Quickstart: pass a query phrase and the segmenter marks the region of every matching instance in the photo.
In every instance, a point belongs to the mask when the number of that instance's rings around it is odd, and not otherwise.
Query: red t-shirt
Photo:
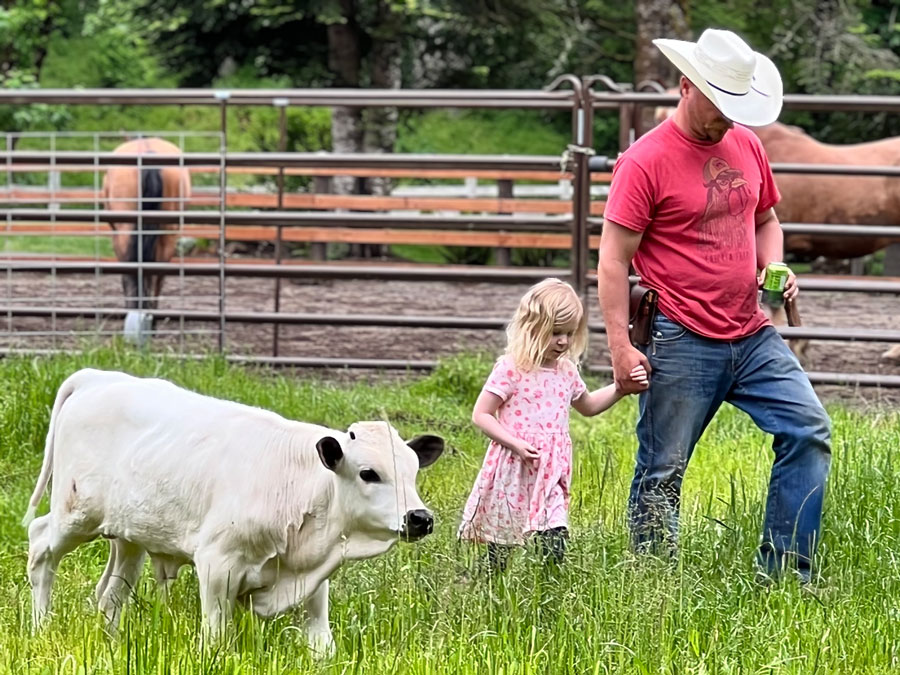
[[[751,335],[769,322],[758,303],[755,215],[773,207],[780,198],[766,154],[758,138],[747,128],[735,125],[719,143],[702,142],[685,135],[670,118],[642,137],[621,155],[615,166],[605,211],[606,219],[644,234],[632,263],[643,284],[659,291],[659,307],[667,317],[706,337],[729,340]]]

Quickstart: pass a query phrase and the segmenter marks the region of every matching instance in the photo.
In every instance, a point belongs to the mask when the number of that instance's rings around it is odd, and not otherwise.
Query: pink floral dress
[[[466,505],[458,535],[460,539],[509,545],[522,545],[529,533],[567,526],[572,468],[572,447],[569,432],[569,406],[587,390],[574,364],[569,359],[560,359],[554,368],[541,368],[532,372],[519,371],[509,355],[498,360],[483,389],[504,399],[497,413],[498,421],[514,435],[530,443],[540,451],[539,463],[525,462],[511,450],[494,441],[489,444],[484,461]]]

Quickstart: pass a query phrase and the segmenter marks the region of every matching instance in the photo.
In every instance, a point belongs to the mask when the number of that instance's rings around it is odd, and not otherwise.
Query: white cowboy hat
[[[736,33],[726,30],[706,29],[697,42],[668,39],[656,39],[652,41],[662,52],[716,107],[723,115],[734,122],[750,126],[763,126],[776,121],[782,107],[783,91],[782,81],[776,66],[768,57],[752,50]]]

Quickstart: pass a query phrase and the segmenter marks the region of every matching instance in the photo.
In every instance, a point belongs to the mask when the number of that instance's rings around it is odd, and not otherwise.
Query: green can
[[[761,292],[761,301],[766,304],[772,307],[778,307],[784,304],[784,290],[789,274],[789,269],[787,265],[782,262],[772,262],[767,265]]]

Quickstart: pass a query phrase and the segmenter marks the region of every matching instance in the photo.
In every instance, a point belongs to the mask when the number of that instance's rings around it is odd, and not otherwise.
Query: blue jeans
[[[724,400],[746,412],[762,430],[773,435],[774,464],[771,473],[759,561],[771,573],[778,574],[787,566],[793,566],[808,579],[819,534],[825,484],[830,464],[830,421],[798,361],[774,328],[768,325],[753,335],[731,342],[712,340],[699,336],[659,313],[653,323],[651,344],[643,349],[652,367],[650,389],[640,395],[637,431],[639,446],[629,502],[629,515],[633,546],[639,551],[675,550],[682,478],[697,441]]]

